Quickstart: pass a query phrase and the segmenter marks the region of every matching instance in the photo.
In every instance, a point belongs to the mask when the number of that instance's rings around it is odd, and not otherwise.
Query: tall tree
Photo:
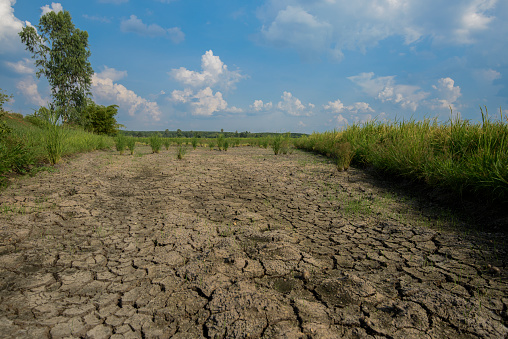
[[[69,11],[61,11],[57,13],[49,12],[41,17],[39,23],[36,27],[30,26],[25,26],[19,34],[22,42],[26,45],[26,49],[31,52],[38,70],[37,77],[44,75],[50,84],[53,98],[52,109],[60,108],[64,121],[76,122],[80,119],[79,115],[86,103],[86,99],[90,96],[91,78],[94,72],[88,59],[91,54],[88,43],[88,33],[75,28]]]

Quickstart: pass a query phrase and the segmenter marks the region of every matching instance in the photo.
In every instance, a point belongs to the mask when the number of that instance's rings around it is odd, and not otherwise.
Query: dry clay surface
[[[176,160],[176,149],[149,155],[149,148],[140,148],[135,156],[109,151],[81,155],[58,166],[56,172],[42,172],[31,178],[21,178],[0,193],[0,337],[11,338],[248,338],[504,338],[508,337],[507,318],[508,294],[506,238],[501,234],[478,234],[448,230],[455,219],[437,217],[432,210],[390,191],[390,187],[361,170],[352,168],[347,172],[340,173],[322,157],[297,151],[292,154],[275,156],[269,149],[241,147],[222,152],[201,148],[187,153],[183,160]]]

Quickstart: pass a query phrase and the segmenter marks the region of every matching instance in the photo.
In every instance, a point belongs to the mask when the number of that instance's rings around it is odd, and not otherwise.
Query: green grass
[[[387,173],[426,183],[431,186],[443,188],[454,192],[460,196],[471,195],[494,202],[503,203],[508,201],[508,117],[501,112],[500,117],[496,119],[489,118],[487,112],[482,110],[482,123],[475,123],[459,119],[451,120],[444,124],[428,119],[421,121],[399,121],[386,123],[374,122],[350,126],[343,131],[317,133],[295,140],[295,146],[301,149],[316,152],[335,159],[339,158],[338,152],[349,153],[343,149],[350,148],[352,163],[359,165],[371,165]],[[338,168],[342,167],[337,159]],[[348,142],[350,146],[345,147]]]
[[[53,126],[53,129],[47,129],[44,124],[30,122],[35,119],[25,118],[20,114],[12,113],[6,113],[0,120],[4,126],[8,127],[9,131],[0,137],[0,184],[5,181],[5,176],[11,173],[23,173],[36,172],[38,167],[35,165],[46,163],[54,163],[58,162],[59,158],[82,152],[87,152],[99,149],[105,149],[113,146],[113,140],[111,137],[92,134],[81,129],[69,127]],[[61,138],[51,139],[55,134]]]

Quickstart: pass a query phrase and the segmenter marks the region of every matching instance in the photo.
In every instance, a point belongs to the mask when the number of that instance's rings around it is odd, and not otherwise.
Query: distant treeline
[[[226,138],[256,138],[269,137],[284,134],[286,133],[271,133],[267,132],[259,133],[252,133],[247,131],[243,132],[226,132],[222,131],[218,132],[214,131],[183,131],[179,129],[175,131],[170,131],[167,129],[164,131],[122,131],[123,134],[127,136],[140,137],[149,137],[155,133],[159,133],[160,136],[168,138],[216,138],[222,134]],[[298,133],[290,133],[290,138],[299,138],[308,134]]]

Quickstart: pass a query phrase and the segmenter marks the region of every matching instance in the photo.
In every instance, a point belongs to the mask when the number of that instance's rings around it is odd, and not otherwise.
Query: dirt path
[[[481,235],[447,232],[454,218],[436,218],[431,209],[390,193],[389,188],[360,170],[339,173],[321,157],[300,152],[275,157],[270,150],[245,147],[222,152],[197,148],[178,161],[175,149],[152,155],[145,147],[138,156],[119,155],[113,151],[84,154],[63,165],[54,173],[39,173],[35,178],[23,178],[0,193],[0,336],[7,338],[83,337],[88,338],[240,338],[244,337],[285,338],[380,338],[502,338],[508,336],[508,317],[507,240],[501,235]]]

